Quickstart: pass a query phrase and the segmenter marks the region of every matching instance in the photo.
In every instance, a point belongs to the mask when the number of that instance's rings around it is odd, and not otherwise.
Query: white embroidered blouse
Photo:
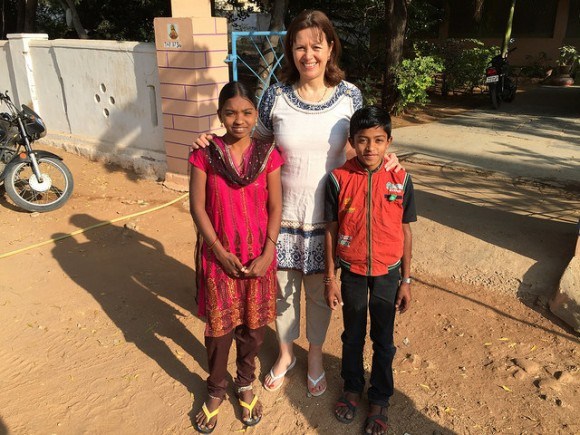
[[[277,245],[278,269],[288,269],[299,270],[306,274],[320,273],[324,272],[324,189],[327,173],[343,164],[346,159],[345,151],[351,115],[362,106],[362,96],[360,90],[350,83],[342,80],[334,89],[328,100],[316,104],[303,101],[297,94],[291,85],[277,84],[270,86],[265,92],[260,103],[258,123],[255,136],[274,140],[284,159],[284,164],[281,169],[283,193],[282,223]]]

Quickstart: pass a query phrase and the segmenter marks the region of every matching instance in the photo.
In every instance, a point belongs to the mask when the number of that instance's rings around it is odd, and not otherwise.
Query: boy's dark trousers
[[[209,395],[217,398],[224,399],[226,395],[227,379],[227,364],[230,348],[234,338],[236,342],[237,356],[236,360],[237,370],[237,375],[234,381],[236,388],[251,385],[256,378],[255,373],[256,368],[255,359],[260,348],[264,340],[266,329],[266,325],[257,329],[251,329],[244,325],[239,325],[231,331],[223,336],[219,337],[205,337],[205,343],[208,355],[209,375],[207,382],[208,391]]]
[[[389,398],[393,395],[394,391],[392,364],[396,350],[393,341],[396,296],[399,284],[400,274],[399,270],[393,270],[389,274],[375,277],[362,276],[343,269],[341,273],[341,291],[343,303],[343,309],[344,331],[341,337],[343,343],[341,375],[344,381],[344,391],[362,394],[365,386],[363,359],[363,350],[366,336],[367,316],[367,309],[370,313],[371,324],[370,335],[373,344],[372,366],[368,394],[369,402],[381,406],[388,406]]]

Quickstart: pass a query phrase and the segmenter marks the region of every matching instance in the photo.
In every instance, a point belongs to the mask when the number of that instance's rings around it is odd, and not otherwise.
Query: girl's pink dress
[[[230,183],[215,171],[210,164],[208,148],[193,151],[188,162],[207,173],[206,192],[206,211],[224,248],[238,257],[246,267],[260,254],[267,241],[268,207],[267,174],[278,168],[284,163],[280,154],[275,148],[270,154],[264,169],[252,183],[242,187]],[[277,290],[276,271],[276,255],[266,274],[259,278],[238,279],[232,278],[225,273],[221,265],[207,245],[210,241],[206,241],[201,248],[201,270],[197,269],[198,277],[198,314],[207,318],[205,336],[223,336],[242,323],[253,330],[266,325],[275,319],[275,299]],[[226,156],[229,152],[220,137],[213,140]],[[253,143],[247,152],[244,161],[248,161],[257,144]]]

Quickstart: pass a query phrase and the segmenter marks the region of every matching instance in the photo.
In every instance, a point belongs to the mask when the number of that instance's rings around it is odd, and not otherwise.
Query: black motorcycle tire
[[[494,109],[498,109],[500,107],[501,103],[501,97],[499,94],[499,90],[497,85],[495,84],[490,84],[489,87],[489,92],[492,105]]]
[[[507,95],[502,99],[507,102],[511,102],[515,99],[517,90],[517,86],[510,82],[511,83],[508,83]]]
[[[7,171],[4,181],[5,191],[13,202],[18,206],[28,211],[35,212],[46,212],[55,210],[63,206],[72,194],[74,186],[73,176],[67,166],[60,160],[52,157],[42,157],[38,159],[38,164],[41,174],[50,176],[51,184],[50,188],[45,191],[37,191],[31,186],[29,181],[31,176],[33,175],[31,163],[27,161],[20,162],[11,166]]]

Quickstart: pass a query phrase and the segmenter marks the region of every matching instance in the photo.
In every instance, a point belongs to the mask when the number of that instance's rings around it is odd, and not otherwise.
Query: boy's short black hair
[[[350,138],[354,138],[357,133],[362,130],[377,127],[383,128],[389,138],[391,137],[391,118],[387,110],[377,106],[368,106],[357,110],[351,117],[350,126]]]

